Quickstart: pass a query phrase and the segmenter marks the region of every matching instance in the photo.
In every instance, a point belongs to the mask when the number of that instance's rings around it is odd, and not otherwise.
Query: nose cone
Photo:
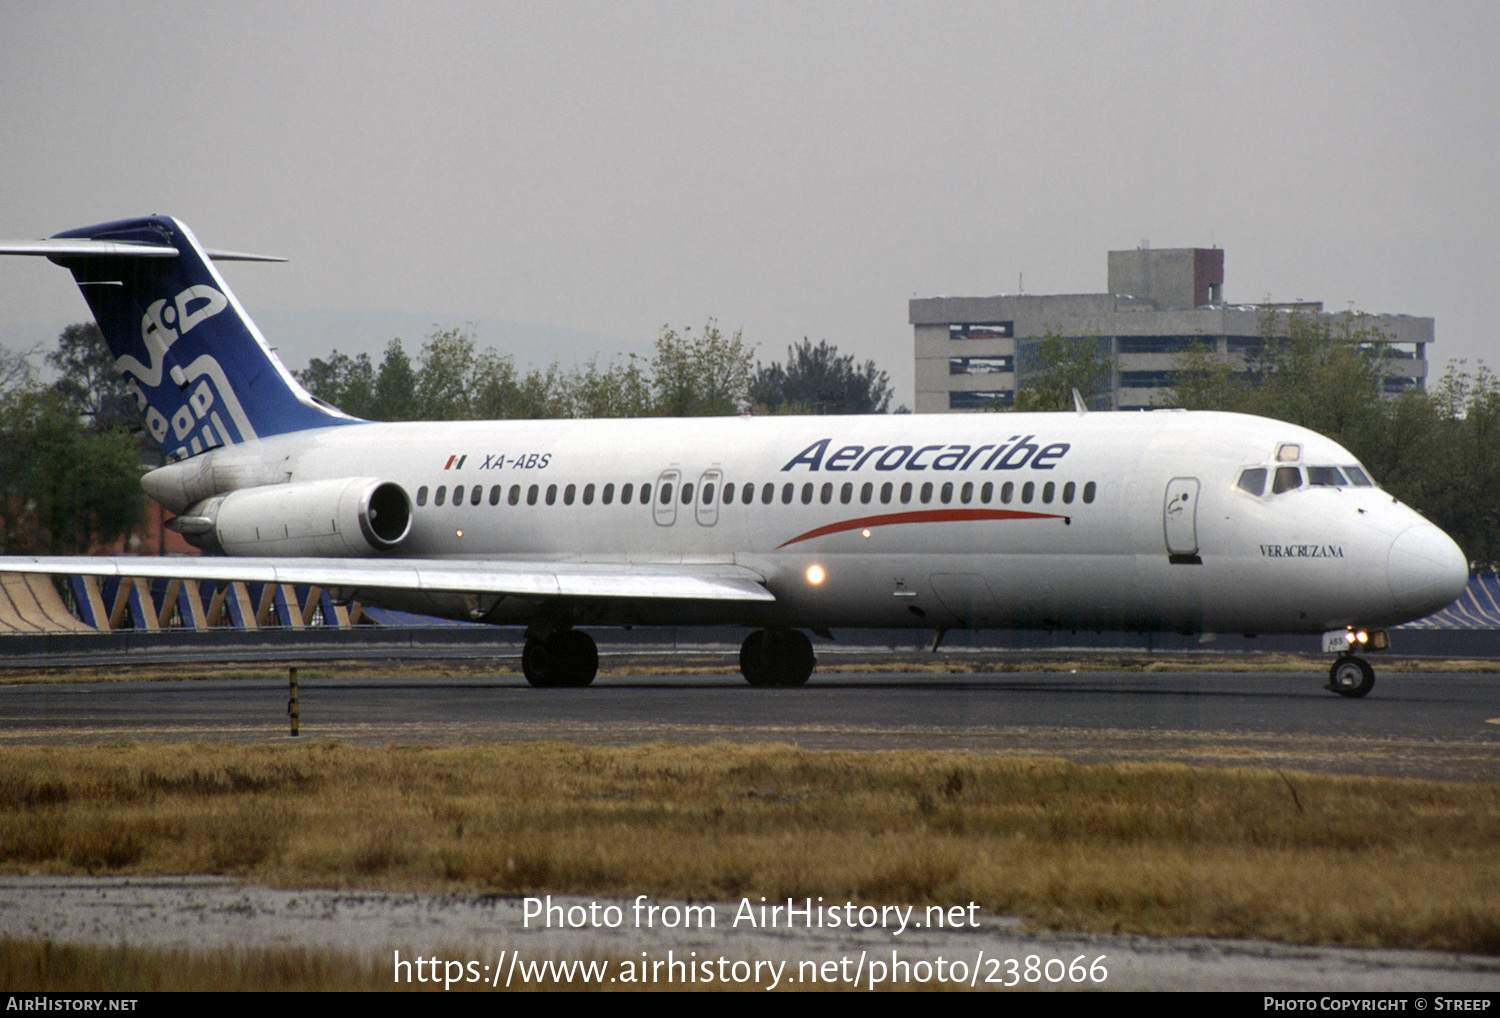
[[[1462,551],[1446,533],[1431,524],[1422,523],[1410,527],[1398,535],[1392,543],[1388,560],[1388,582],[1395,604],[1413,619],[1424,617],[1449,605],[1461,595],[1468,582],[1468,563]]]

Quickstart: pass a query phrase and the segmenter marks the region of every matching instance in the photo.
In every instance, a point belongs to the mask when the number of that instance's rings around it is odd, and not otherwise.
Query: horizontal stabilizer
[[[97,240],[85,238],[49,238],[51,239],[16,241],[0,241],[0,255],[23,255],[53,257],[176,258],[179,253],[177,248],[165,245]],[[220,250],[206,250],[203,254],[216,261],[286,262],[284,257]]]

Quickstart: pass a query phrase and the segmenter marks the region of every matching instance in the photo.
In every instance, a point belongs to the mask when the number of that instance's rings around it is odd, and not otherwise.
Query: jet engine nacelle
[[[366,556],[395,550],[408,536],[412,526],[412,502],[403,488],[394,483],[370,478],[275,484],[241,489],[204,500],[168,524],[205,551],[234,556],[300,556],[321,557]]]

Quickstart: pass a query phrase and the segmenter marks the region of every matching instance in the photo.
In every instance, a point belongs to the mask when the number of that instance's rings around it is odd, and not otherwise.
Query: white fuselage
[[[413,501],[412,530],[391,558],[602,563],[622,566],[730,563],[761,575],[775,602],[728,603],[601,599],[574,605],[576,624],[724,624],[818,628],[857,627],[1131,629],[1194,632],[1320,632],[1351,626],[1383,626],[1425,616],[1456,598],[1468,576],[1463,556],[1446,535],[1363,477],[1353,456],[1335,443],[1298,426],[1238,414],[1165,412],[364,424],[301,432],[210,452],[148,474],[147,489],[172,510],[185,513],[211,495],[251,486],[368,477],[399,484]],[[362,597],[416,610],[504,623],[530,623],[545,606],[533,599],[405,591],[360,592]],[[1246,490],[1246,471],[1265,470],[1263,492]],[[1276,472],[1299,483],[1274,493]],[[271,537],[257,554],[285,555]],[[1326,467],[1339,468],[1339,483],[1326,483]]]

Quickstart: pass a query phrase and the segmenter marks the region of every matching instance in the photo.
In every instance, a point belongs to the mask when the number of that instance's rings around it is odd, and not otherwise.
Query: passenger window
[[[771,505],[774,495],[774,484],[768,482],[763,485],[761,501],[763,505]]]
[[[972,482],[965,482],[961,488],[960,499],[963,504],[967,504],[971,502],[974,491],[974,487]]]
[[[989,504],[993,497],[993,482],[985,482],[982,486],[980,492],[980,498],[983,503]]]
[[[426,505],[429,493],[428,488],[426,485],[419,487],[416,501],[416,505],[420,507]]]
[[[741,501],[745,504],[752,504],[754,497],[754,483],[746,483],[743,487],[741,497]]]
[[[527,493],[527,502],[528,506],[536,506],[540,490],[539,485],[533,484],[529,486]]]
[[[556,484],[550,484],[547,489],[545,501],[548,506],[556,504],[558,489]]]
[[[1065,484],[1063,491],[1062,501],[1066,504],[1070,504],[1073,502],[1076,490],[1076,483],[1070,481]]]
[[[483,485],[475,484],[472,490],[470,498],[470,504],[476,506],[481,503],[483,496]]]
[[[846,505],[851,503],[853,499],[853,486],[852,482],[846,482],[841,486],[840,499],[841,503]]]
[[[864,482],[861,488],[860,498],[861,504],[868,504],[872,501],[873,495],[873,484],[870,482]]]
[[[1264,493],[1267,472],[1266,468],[1251,468],[1242,471],[1236,486],[1240,489],[1258,497]]]
[[[933,494],[934,486],[932,482],[924,482],[920,491],[920,500],[922,504],[927,504],[931,502]]]
[[[833,484],[830,482],[825,482],[822,486],[820,494],[820,500],[822,504],[831,504],[833,496]]]
[[[943,504],[948,504],[952,501],[954,485],[950,482],[945,482],[940,489],[940,499]]]
[[[1003,485],[1001,491],[1001,503],[1008,504],[1012,501],[1014,493],[1014,482],[1006,481]]]
[[[607,483],[604,487],[601,494],[603,504],[608,505],[612,504],[615,490],[613,483]]]
[[[582,500],[584,505],[592,505],[595,495],[595,486],[592,482],[585,485],[583,492],[583,496]]]
[[[1273,494],[1279,494],[1300,487],[1302,483],[1301,471],[1297,467],[1283,466],[1276,469],[1273,484]]]
[[[1096,492],[1096,483],[1091,481],[1085,484],[1083,492],[1083,502],[1086,504],[1092,504],[1095,498]]]
[[[702,493],[702,500],[704,505],[712,505],[714,497],[714,484],[708,483],[703,486]],[[732,491],[732,486],[726,486],[725,491]]]
[[[722,496],[724,504],[733,504],[735,495],[735,488],[733,484],[725,484],[722,490]]]
[[[810,482],[805,482],[802,488],[801,499],[802,504],[807,505],[812,503],[814,491],[814,485]]]
[[[576,485],[569,483],[564,490],[563,499],[564,505],[573,505],[576,494]]]
[[[781,501],[785,505],[790,505],[793,501],[795,490],[795,485],[790,482],[783,485]]]
[[[1050,504],[1053,500],[1055,492],[1055,482],[1048,481],[1044,484],[1042,500],[1045,503]]]
[[[446,486],[439,486],[436,490],[434,498],[434,506],[442,506],[445,504],[446,492]]]
[[[880,496],[880,502],[883,504],[889,504],[892,499],[894,488],[892,482],[885,482],[882,486]]]
[[[692,504],[694,487],[692,483],[684,483],[681,488],[681,503],[685,505]]]
[[[1021,501],[1026,504],[1031,504],[1035,490],[1035,482],[1027,481],[1022,488],[1022,494]]]
[[[902,504],[909,504],[911,500],[913,491],[913,486],[911,482],[904,482],[901,488],[900,495],[900,500]]]
[[[498,485],[494,485],[491,489],[489,497],[489,504],[492,506],[499,506],[502,495],[502,486]]]
[[[664,483],[659,486],[659,496],[662,504],[666,504],[671,501],[672,487],[671,483]],[[643,496],[643,503],[650,499]],[[643,488],[643,493],[649,489]]]
[[[621,486],[620,501],[622,505],[631,503],[634,490],[634,485],[631,483],[627,483]]]
[[[513,485],[509,491],[508,501],[511,506],[519,505],[521,493],[521,485]]]

